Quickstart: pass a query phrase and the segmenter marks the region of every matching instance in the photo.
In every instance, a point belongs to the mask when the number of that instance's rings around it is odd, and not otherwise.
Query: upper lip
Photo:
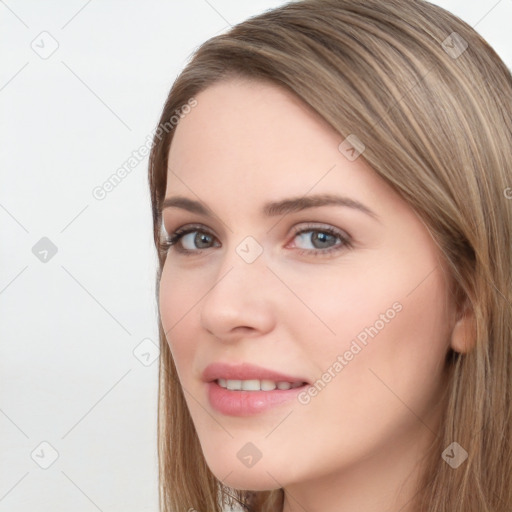
[[[307,380],[301,377],[286,375],[276,371],[254,365],[248,363],[232,364],[217,362],[207,366],[202,373],[202,379],[206,382],[211,382],[218,379],[235,380],[270,380],[276,382],[284,382],[297,383],[295,382],[307,383]]]

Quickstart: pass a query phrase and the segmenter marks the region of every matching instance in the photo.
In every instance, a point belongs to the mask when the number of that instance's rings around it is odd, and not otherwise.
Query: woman
[[[229,505],[252,511],[320,511],[503,512],[512,510],[511,394],[512,390],[512,261],[512,75],[499,57],[471,27],[441,8],[420,0],[303,0],[258,15],[203,44],[174,83],[164,107],[152,150],[149,170],[155,241],[159,253],[158,292],[160,323],[159,451],[162,511],[218,511]]]

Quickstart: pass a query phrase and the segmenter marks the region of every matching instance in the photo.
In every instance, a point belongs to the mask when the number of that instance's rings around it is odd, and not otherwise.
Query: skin
[[[203,202],[214,214],[211,218],[173,206],[162,211],[167,234],[186,224],[198,223],[214,235],[199,253],[186,255],[171,246],[161,277],[159,294],[161,318],[207,464],[215,476],[231,487],[256,490],[285,488],[284,512],[405,511],[415,492],[420,465],[439,429],[442,390],[445,383],[444,357],[450,347],[462,350],[466,323],[457,316],[438,248],[423,222],[403,199],[360,157],[351,162],[337,147],[344,139],[292,94],[274,85],[248,80],[229,80],[214,84],[196,96],[198,105],[178,124],[170,150],[166,197],[182,196]],[[316,382],[330,367],[334,377],[307,405],[295,400],[255,416],[239,418],[219,414],[210,406],[200,372],[213,361],[248,362]],[[265,202],[332,192],[361,202],[378,215],[378,219],[352,208],[334,205],[317,207],[276,217],[264,217],[260,211]],[[354,357],[338,373],[331,369],[337,357],[349,350],[353,339],[398,303],[402,307]],[[328,240],[339,250],[328,253],[313,237],[329,226],[350,235],[352,246],[347,247],[335,236]],[[245,236],[252,236],[264,250],[250,265],[235,250]],[[261,459],[249,469],[237,457],[237,452],[249,441],[261,451]],[[181,241],[187,249],[198,251],[192,234]],[[311,222],[316,230],[296,236],[292,228],[308,228]]]

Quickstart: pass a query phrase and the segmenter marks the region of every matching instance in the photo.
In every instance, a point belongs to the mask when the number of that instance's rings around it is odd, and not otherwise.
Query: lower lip
[[[211,405],[215,410],[225,415],[234,416],[250,416],[260,413],[294,399],[297,395],[307,387],[307,384],[299,387],[286,390],[260,391],[247,391],[229,390],[220,386],[216,381],[207,383],[208,391],[208,398]]]

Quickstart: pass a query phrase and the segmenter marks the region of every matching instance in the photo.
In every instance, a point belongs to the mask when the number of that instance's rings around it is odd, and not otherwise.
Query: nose
[[[209,286],[209,290],[200,304],[200,316],[202,327],[217,338],[225,342],[232,342],[240,338],[259,336],[271,331],[275,326],[277,307],[275,288],[275,278],[272,286],[272,274],[266,265],[265,258],[261,256],[255,261],[248,263],[233,249],[224,257],[213,282]]]

